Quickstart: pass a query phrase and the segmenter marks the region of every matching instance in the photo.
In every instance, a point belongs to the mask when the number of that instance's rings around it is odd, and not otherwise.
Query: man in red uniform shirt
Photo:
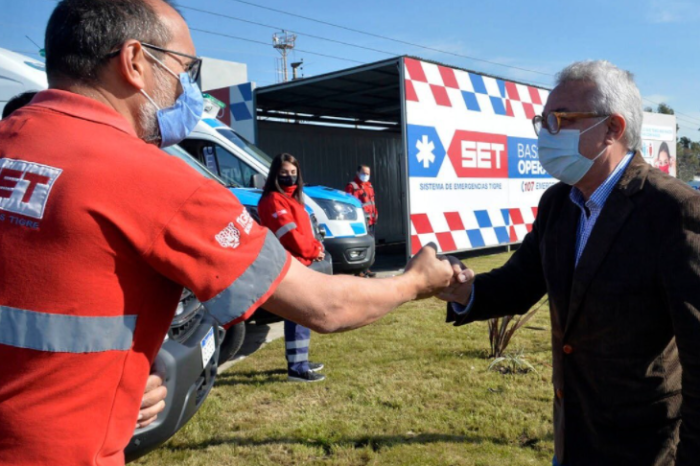
[[[195,174],[187,165],[156,148],[179,141],[200,117],[201,97],[193,83],[199,63],[186,23],[176,10],[163,0],[62,0],[54,10],[46,31],[46,61],[50,90],[39,93],[31,103],[0,123],[0,361],[0,462],[3,466],[124,465],[123,450],[133,432],[149,370],[165,335],[184,285],[193,291],[222,326],[243,320],[264,302],[271,311],[320,332],[336,332],[364,326],[411,299],[434,295],[451,282],[450,266],[429,247],[408,264],[405,275],[368,284],[352,277],[319,275],[289,257],[271,232],[247,221],[242,205],[222,185]],[[313,282],[315,293],[306,292]]]
[[[165,401],[168,393],[165,385],[163,384],[165,375],[165,369],[162,365],[162,361],[156,360],[148,377],[145,390],[141,404],[141,408],[138,415],[138,419],[137,428],[144,428],[156,421],[159,414],[166,408]],[[10,99],[2,110],[2,119],[6,118],[15,111],[29,104],[38,91],[31,91],[19,94]]]
[[[357,198],[361,203],[368,220],[368,229],[369,233],[373,238],[375,235],[375,228],[378,217],[378,213],[375,200],[375,191],[370,181],[371,171],[370,167],[365,165],[358,166],[356,175],[353,181],[349,182],[346,187],[346,192]],[[359,275],[372,278],[377,275],[369,269]]]

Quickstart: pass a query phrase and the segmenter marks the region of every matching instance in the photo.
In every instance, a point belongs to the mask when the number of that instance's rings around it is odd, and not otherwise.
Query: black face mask
[[[297,181],[297,177],[296,176],[292,176],[286,175],[288,176],[278,176],[277,180],[278,180],[279,185],[285,187],[290,187],[296,185]]]

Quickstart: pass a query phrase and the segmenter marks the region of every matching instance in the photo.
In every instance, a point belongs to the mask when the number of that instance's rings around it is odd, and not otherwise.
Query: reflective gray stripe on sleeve
[[[77,316],[36,312],[9,307],[0,306],[0,344],[15,347],[50,352],[79,353],[88,353],[110,351],[125,351],[131,348],[137,316],[131,315],[109,317],[95,316]]]
[[[287,233],[297,228],[297,224],[295,222],[291,222],[291,223],[286,224],[281,227],[277,230],[275,234],[278,239],[279,239]]]
[[[306,340],[302,340],[286,342],[286,349],[293,349],[308,348],[310,343],[310,339],[304,339]]]
[[[269,229],[266,238],[257,258],[240,277],[215,297],[203,303],[211,315],[223,325],[242,316],[266,293],[282,272],[287,260],[287,253]]]
[[[359,190],[360,188],[358,184],[355,182],[353,181],[350,183],[352,187],[356,190]]]
[[[368,202],[361,205],[363,206],[361,207],[372,206],[376,204],[373,202]]]

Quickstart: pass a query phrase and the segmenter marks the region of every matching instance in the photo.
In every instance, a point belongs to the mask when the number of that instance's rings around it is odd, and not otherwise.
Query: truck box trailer
[[[359,162],[371,164],[379,213],[377,236],[379,242],[405,242],[407,256],[413,255],[428,242],[436,243],[442,252],[466,251],[516,244],[531,230],[542,193],[556,182],[541,166],[532,118],[543,111],[549,92],[547,88],[408,56],[404,56],[336,72],[259,88],[254,93],[258,145],[269,152],[284,150],[300,155],[306,175],[319,183],[339,187],[350,179]],[[675,159],[675,117],[645,113],[645,158],[655,165],[666,162],[659,154],[664,141]]]

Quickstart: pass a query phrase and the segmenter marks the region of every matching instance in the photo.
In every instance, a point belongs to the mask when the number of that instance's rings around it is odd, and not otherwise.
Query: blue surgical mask
[[[148,51],[144,49],[144,51],[168,72],[180,81],[183,90],[173,106],[161,109],[153,99],[142,89],[141,93],[157,108],[157,116],[161,137],[160,148],[167,147],[179,143],[188,136],[202,118],[204,102],[202,94],[198,86],[186,72],[177,75]]]
[[[580,154],[579,149],[580,136],[606,121],[609,116],[583,131],[572,129],[562,129],[554,135],[544,128],[539,132],[538,143],[539,160],[545,170],[553,177],[569,185],[575,185],[585,176],[599,157],[604,153],[607,148],[602,150],[595,158],[589,159]]]
[[[358,173],[358,178],[364,183],[368,182],[370,178],[370,175],[362,173]]]

